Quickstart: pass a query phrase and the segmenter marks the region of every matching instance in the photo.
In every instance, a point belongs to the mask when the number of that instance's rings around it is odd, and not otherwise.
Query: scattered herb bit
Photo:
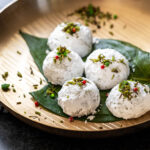
[[[111,30],[114,26],[112,23],[110,26]]]
[[[92,30],[93,33],[96,33],[96,30]]]
[[[34,75],[34,73],[32,67],[30,65],[30,74],[33,75]]]
[[[23,94],[23,97],[26,98],[26,96],[27,95]]]
[[[33,89],[37,89],[38,87],[38,85],[36,84],[32,86],[35,88]]]
[[[99,129],[103,129],[104,128],[100,126]]]
[[[119,72],[117,68],[112,68],[112,70],[111,71],[115,73],[118,73]]]
[[[17,102],[18,105],[22,103],[21,102]]]
[[[14,94],[16,91],[16,89],[14,87],[13,90]]]
[[[70,34],[71,35],[72,35],[80,30],[80,28],[77,24],[71,23],[66,23],[68,24],[64,27],[63,31]]]
[[[2,84],[1,86],[2,90],[6,92],[9,91],[10,84]]]
[[[19,71],[17,74],[18,77],[22,78],[22,75]]]
[[[129,100],[133,99],[132,98],[132,94],[130,84],[128,81],[122,81],[119,85],[119,91],[121,92],[121,96],[125,96],[123,97],[126,98]]]
[[[24,111],[24,114],[26,114],[26,111]]]
[[[35,114],[39,115],[40,117],[41,115],[41,113],[37,111],[35,111]]]
[[[9,74],[7,73],[9,72],[4,72],[6,73],[2,74],[2,78],[6,81],[7,78]]]
[[[67,49],[65,48],[67,47],[63,47],[61,46],[57,48],[57,56],[54,57],[53,60],[55,64],[58,59],[60,62],[61,63],[64,58],[67,57],[70,62],[71,60],[71,58],[67,56],[71,51],[70,51]]]
[[[82,79],[84,78],[79,77],[81,78],[75,78],[71,81],[68,81],[66,85],[67,87],[69,84],[74,85],[79,85],[81,87],[87,83],[89,81]]]
[[[55,94],[53,93],[51,94],[50,95],[51,98],[55,98]]]
[[[147,89],[145,87],[144,89],[145,93],[148,93]]]
[[[42,83],[42,79],[40,77],[40,86]]]
[[[115,13],[113,16],[114,19],[118,19],[118,17]]]
[[[17,54],[21,55],[21,52],[19,51],[17,51]]]
[[[101,10],[100,7],[97,7],[91,4],[87,5],[89,6],[85,6],[80,8],[76,10],[74,10],[76,11],[67,15],[70,16],[75,15],[79,16],[79,19],[83,20],[85,25],[88,26],[89,26],[89,24],[93,25],[97,28],[99,28],[97,29],[101,28],[101,23],[102,21],[104,26],[106,23],[105,24],[106,19],[107,21],[109,20],[116,19],[119,17],[116,14],[112,15],[111,13],[107,12],[106,13]]]
[[[62,119],[60,122],[61,123],[63,123]]]
[[[115,76],[113,73],[111,80],[112,79],[113,80]]]
[[[13,83],[11,87],[14,87],[14,85]]]
[[[69,95],[66,97],[69,98]]]
[[[112,56],[112,61],[115,61],[115,56]]]
[[[109,34],[112,36],[115,34],[111,31],[109,31]]]
[[[123,64],[126,65],[124,61],[124,59],[119,59],[119,61],[118,62]]]

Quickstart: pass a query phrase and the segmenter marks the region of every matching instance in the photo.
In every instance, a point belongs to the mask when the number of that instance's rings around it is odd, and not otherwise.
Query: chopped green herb
[[[2,90],[6,92],[7,91],[9,91],[10,84],[2,84],[1,86]]]
[[[33,89],[37,89],[38,87],[38,85],[36,84],[32,86],[35,88]]]
[[[24,114],[26,114],[26,111],[24,111]]]
[[[50,95],[51,98],[55,98],[55,94],[53,93],[51,94]]]
[[[87,83],[88,81],[83,79],[82,77],[78,77],[80,78],[75,78],[70,81],[67,82],[66,86],[70,85],[68,84],[73,85],[79,85],[81,87]]]
[[[60,122],[61,123],[63,123],[62,119]]]
[[[119,72],[117,68],[112,68],[112,70],[110,71],[117,73]]]
[[[37,111],[35,111],[35,114],[39,115],[40,117],[41,115],[41,113]]]
[[[2,78],[6,81],[7,78],[9,74],[7,73],[9,72],[4,72],[6,73],[2,74]]]
[[[80,30],[80,28],[77,24],[71,23],[66,23],[68,24],[64,27],[63,31],[71,35],[72,35]]]
[[[34,73],[32,67],[30,65],[30,74],[33,75],[34,75]]]
[[[19,51],[17,51],[17,54],[21,55],[21,52]]]
[[[114,26],[112,23],[110,26],[111,30]]]
[[[133,96],[132,95],[130,84],[128,81],[122,81],[119,85],[119,90],[121,93],[120,97],[121,96],[124,96],[124,98],[128,98],[126,99],[131,100]]]
[[[40,77],[40,86],[42,83],[42,79]]]
[[[147,89],[145,87],[144,89],[145,93],[148,93]]]
[[[15,103],[18,104],[18,105],[22,103],[20,102]]]
[[[113,73],[111,80],[112,79],[113,80],[115,76]]]
[[[26,96],[27,95],[23,94],[23,97],[26,98]]]
[[[69,95],[66,97],[69,98]]]
[[[114,19],[117,19],[118,17],[115,13],[113,16]]]
[[[71,60],[70,56],[69,58],[68,55],[71,51],[70,52],[67,48],[66,50],[66,47],[63,47],[61,46],[57,48],[57,55],[59,56],[55,56],[53,59],[53,60],[55,64],[58,59],[60,62],[61,63],[64,58],[67,57],[70,62]]]
[[[115,56],[112,56],[112,61],[115,61]]]
[[[16,89],[14,87],[13,90],[14,94],[16,91]]]
[[[22,78],[22,75],[19,71],[17,74],[18,77]]]
[[[114,15],[113,17],[112,14],[108,12],[106,12],[106,13],[101,10],[100,7],[94,6],[91,4],[87,5],[89,6],[85,6],[80,8],[76,10],[74,10],[76,11],[67,15],[70,16],[75,15],[79,16],[79,19],[83,20],[86,26],[88,26],[90,24],[96,26],[98,29],[101,28],[100,23],[101,25],[101,21],[103,21],[103,25],[105,25],[106,24],[104,20],[109,20],[114,19]],[[116,19],[117,14],[115,17]]]
[[[109,34],[112,36],[115,34],[111,31],[109,31]]]

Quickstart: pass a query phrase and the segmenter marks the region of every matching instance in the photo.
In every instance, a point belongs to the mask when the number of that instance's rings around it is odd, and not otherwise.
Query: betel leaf
[[[108,39],[100,39],[94,44],[93,45],[93,50],[97,49],[110,48],[116,49],[118,51],[124,55],[129,61],[131,70],[129,78],[134,80],[141,81],[139,82],[150,84],[150,53],[145,52],[133,45],[123,41]],[[25,40],[28,46],[29,46],[30,52],[41,73],[43,74],[42,65],[43,65],[43,61],[46,56],[46,52],[45,52],[48,48],[47,43],[47,39],[41,38],[36,37],[22,32],[20,32],[22,36]],[[64,117],[68,117],[67,115],[63,113],[62,109],[58,106],[57,101],[57,93],[54,94],[56,95],[55,99],[50,98],[50,96],[46,95],[46,91],[51,85],[49,82],[47,86],[46,86],[40,90],[33,92],[30,93],[42,106],[46,108],[50,111],[54,113]],[[101,110],[95,115],[94,121],[93,119],[92,122],[111,122],[120,120],[121,119],[115,117],[110,113],[105,104],[106,96],[106,94],[110,91],[108,90],[106,91],[100,91],[101,99],[101,105],[97,108]],[[88,117],[81,117],[76,119],[83,120],[84,120]],[[84,57],[83,60],[85,61],[87,57]]]

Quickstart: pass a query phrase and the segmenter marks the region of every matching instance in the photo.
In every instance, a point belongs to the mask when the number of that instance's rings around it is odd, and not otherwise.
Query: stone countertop
[[[14,117],[5,110],[0,112],[0,150],[47,150],[54,149],[63,150],[63,149],[67,150],[71,149],[72,150],[85,149],[85,148],[90,150],[97,149],[108,150],[106,149],[125,150],[129,149],[140,150],[150,150],[150,128],[146,128],[136,133],[132,133],[132,134],[114,138],[98,139],[82,139],[67,138],[50,134],[47,133],[31,127],[20,121]]]

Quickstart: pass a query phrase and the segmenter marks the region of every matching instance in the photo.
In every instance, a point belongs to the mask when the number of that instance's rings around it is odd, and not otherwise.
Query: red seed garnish
[[[103,65],[101,65],[101,69],[104,69],[106,67]]]
[[[135,87],[133,90],[135,91],[133,92],[137,92],[138,90],[139,89]]]
[[[38,107],[39,105],[38,101],[35,101],[35,106]]]
[[[82,83],[85,84],[86,84],[86,80],[83,80]]]
[[[55,56],[56,59],[59,59],[59,56]]]
[[[74,118],[73,117],[69,117],[69,121],[72,122],[74,121]]]
[[[75,33],[76,32],[76,28],[72,28],[72,32]]]

